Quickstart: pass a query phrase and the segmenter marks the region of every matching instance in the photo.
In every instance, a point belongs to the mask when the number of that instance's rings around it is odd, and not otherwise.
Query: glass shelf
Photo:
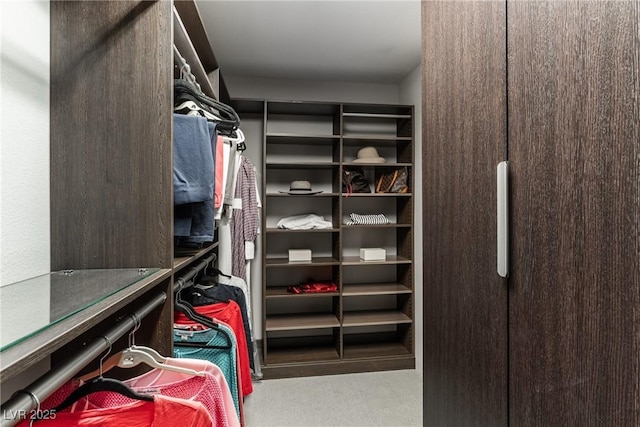
[[[0,352],[5,350],[50,327],[74,314],[91,306],[139,281],[148,277],[159,271],[159,268],[130,268],[126,269],[110,269],[70,270],[54,272],[0,287]]]

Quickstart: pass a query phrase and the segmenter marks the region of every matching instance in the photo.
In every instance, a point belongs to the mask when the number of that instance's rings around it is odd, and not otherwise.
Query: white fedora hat
[[[322,192],[323,190],[313,191],[311,185],[309,181],[292,181],[290,184],[290,191],[279,191],[280,193],[284,193],[292,195],[302,195],[317,194]]]

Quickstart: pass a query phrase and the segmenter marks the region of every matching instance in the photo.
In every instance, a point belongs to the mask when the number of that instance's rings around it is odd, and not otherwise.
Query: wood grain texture
[[[169,2],[106,1],[78,2],[71,1],[51,3],[51,210],[52,270],[90,268],[158,267],[172,268],[172,79],[171,6]]]
[[[172,165],[172,83],[171,2],[109,1],[75,2],[56,1],[51,4],[51,208],[52,270],[94,268],[157,267],[171,269],[173,262]],[[144,323],[138,337],[164,354],[170,354],[172,346],[172,291],[168,282],[159,287],[168,292],[168,300],[158,311],[158,316]]]
[[[422,167],[424,184],[423,205],[424,261],[424,426],[505,426],[507,422],[507,286],[496,274],[496,164],[506,157],[506,101],[505,2],[466,2],[428,1],[422,3],[423,135]]]
[[[570,2],[538,1],[508,3],[509,151],[512,174],[512,274],[510,280],[510,409],[512,425],[640,426],[640,119],[639,2]]]

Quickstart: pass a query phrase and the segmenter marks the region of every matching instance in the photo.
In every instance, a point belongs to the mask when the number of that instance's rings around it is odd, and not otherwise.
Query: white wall
[[[416,368],[422,375],[423,369],[423,339],[424,335],[423,326],[423,245],[422,211],[422,114],[421,65],[414,70],[399,85],[399,103],[404,104],[415,105],[415,121],[414,125],[415,139],[415,145],[414,154],[415,158],[414,207],[414,274],[415,291],[414,295],[415,323]]]
[[[2,0],[0,4],[0,128],[0,287],[50,272],[49,143],[49,114],[50,14],[49,1],[6,1]],[[9,334],[17,324],[34,324],[40,321],[21,312],[20,306],[1,300],[0,307],[1,342],[10,341],[16,337]],[[49,318],[49,303],[48,278],[37,281],[36,287],[25,291],[25,297],[17,299],[27,302],[48,322]],[[48,369],[49,361],[45,360],[24,373],[2,384],[1,397],[3,403],[17,389],[23,388]]]
[[[2,34],[0,49],[1,57],[0,80],[1,117],[0,180],[0,286],[50,272],[49,171],[49,44],[49,1],[0,1]]]

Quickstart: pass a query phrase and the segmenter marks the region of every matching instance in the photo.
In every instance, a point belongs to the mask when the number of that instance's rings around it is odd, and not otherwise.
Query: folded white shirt
[[[298,215],[282,218],[277,224],[277,228],[284,229],[297,230],[320,229],[329,229],[333,228],[333,224],[329,221],[325,221],[323,217],[315,214],[305,214],[303,215]]]

